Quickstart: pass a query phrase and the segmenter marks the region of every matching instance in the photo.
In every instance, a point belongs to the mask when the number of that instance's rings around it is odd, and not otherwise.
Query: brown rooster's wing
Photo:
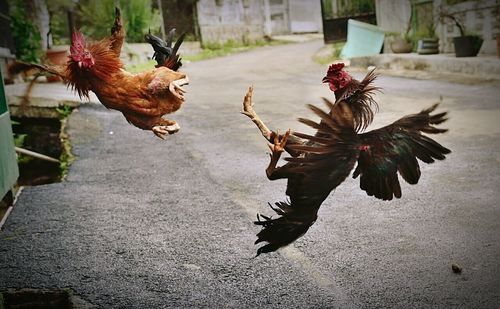
[[[446,132],[446,129],[440,129],[433,126],[447,121],[446,112],[430,115],[438,107],[438,103],[416,114],[406,116],[385,127],[358,135],[361,141],[361,150],[357,166],[352,177],[356,178],[361,174],[360,187],[370,196],[385,200],[392,200],[393,196],[401,198],[401,187],[398,179],[397,172],[410,184],[417,184],[420,177],[420,169],[417,159],[427,163],[433,163],[435,159],[441,160],[445,159],[445,154],[452,152],[430,138],[421,133],[428,133],[432,134]]]
[[[125,36],[125,32],[122,25],[121,16],[121,12],[120,10],[117,6],[115,9],[115,21],[111,29],[111,35],[110,39],[111,45],[111,49],[115,56],[119,58],[120,56],[121,50],[124,40]]]

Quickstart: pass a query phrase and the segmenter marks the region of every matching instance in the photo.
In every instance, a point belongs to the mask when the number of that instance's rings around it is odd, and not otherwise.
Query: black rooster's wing
[[[439,129],[434,126],[447,120],[446,112],[430,115],[439,105],[435,105],[416,114],[406,116],[385,127],[358,135],[361,142],[358,164],[353,174],[353,178],[360,176],[360,187],[370,196],[385,200],[392,200],[393,196],[401,198],[401,187],[398,179],[397,172],[410,184],[418,183],[420,176],[420,168],[417,159],[427,163],[432,163],[436,160],[445,160],[445,154],[452,152],[430,138],[421,133],[428,133],[432,134],[446,132],[446,129]]]
[[[175,27],[169,31],[167,38],[167,42],[158,37],[150,33],[146,34],[145,37],[146,42],[152,45],[154,52],[153,57],[157,63],[156,67],[164,66],[172,70],[177,71],[182,65],[181,59],[179,54],[177,54],[178,50],[183,42],[185,36],[185,32],[178,38],[173,48],[172,46],[173,38],[175,34]]]
[[[359,152],[359,138],[355,131],[355,120],[350,105],[345,101],[338,101],[334,104],[324,98],[325,103],[330,110],[330,114],[312,105],[308,106],[314,113],[320,117],[321,121],[318,123],[308,119],[300,118],[299,121],[316,129],[321,134],[311,135],[296,132],[292,133],[296,136],[309,141],[306,145],[299,144],[289,146],[294,150],[305,154],[302,156],[284,159],[295,164],[290,170],[297,173],[314,174],[316,178],[321,178],[321,185],[316,189],[320,189],[328,190],[328,193],[343,182],[355,165]]]

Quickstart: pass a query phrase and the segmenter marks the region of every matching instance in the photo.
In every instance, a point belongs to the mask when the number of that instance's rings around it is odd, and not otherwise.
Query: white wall
[[[377,25],[386,31],[393,32],[397,32],[403,34],[406,32],[411,16],[411,5],[409,0],[400,0],[396,1],[392,0],[375,0],[376,8],[376,13]],[[386,36],[385,40],[384,49],[383,53],[391,53],[389,41],[391,39]]]

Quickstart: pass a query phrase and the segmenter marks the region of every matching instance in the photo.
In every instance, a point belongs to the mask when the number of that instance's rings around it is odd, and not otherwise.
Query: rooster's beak
[[[325,83],[329,81],[329,79],[326,75],[322,80],[323,83]]]

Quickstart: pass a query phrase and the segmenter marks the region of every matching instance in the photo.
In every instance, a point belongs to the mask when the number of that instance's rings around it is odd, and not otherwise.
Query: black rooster
[[[167,64],[172,63],[173,67],[172,70],[177,71],[182,65],[181,60],[177,54],[178,50],[184,39],[185,33],[181,34],[181,35],[177,40],[174,46],[172,47],[173,38],[175,34],[176,29],[174,28],[169,31],[166,42],[160,38],[154,35],[149,30],[149,33],[145,35],[146,42],[150,44],[154,48],[154,53],[152,57],[157,63],[156,67],[166,66],[171,67]]]
[[[371,196],[385,200],[402,197],[397,172],[410,184],[416,184],[420,176],[420,169],[417,159],[430,164],[436,159],[443,160],[450,150],[421,133],[442,133],[448,130],[433,127],[445,121],[446,112],[431,114],[436,108],[437,104],[416,114],[406,116],[385,127],[362,134],[357,133],[369,125],[373,118],[372,106],[377,106],[371,95],[378,89],[371,84],[376,77],[372,70],[360,83],[350,76],[338,65],[329,69],[329,73],[324,80],[329,82],[338,99],[333,103],[324,98],[329,113],[312,105],[308,106],[320,119],[320,123],[299,117],[299,121],[317,130],[315,136],[296,132],[290,134],[290,129],[284,135],[269,130],[253,110],[252,97],[253,89],[250,87],[244,100],[242,113],[249,117],[258,127],[265,138],[270,142],[271,156],[270,163],[266,170],[267,177],[271,180],[288,178],[286,194],[290,197],[288,202],[276,202],[271,208],[280,216],[276,218],[260,215],[255,223],[264,227],[257,235],[257,243],[264,242],[268,243],[257,250],[257,255],[274,251],[291,243],[306,233],[316,220],[319,208],[330,192],[343,182],[358,162],[352,177],[361,176],[361,189]],[[282,151],[286,151],[292,156],[284,159],[289,162],[280,167],[276,167]]]

